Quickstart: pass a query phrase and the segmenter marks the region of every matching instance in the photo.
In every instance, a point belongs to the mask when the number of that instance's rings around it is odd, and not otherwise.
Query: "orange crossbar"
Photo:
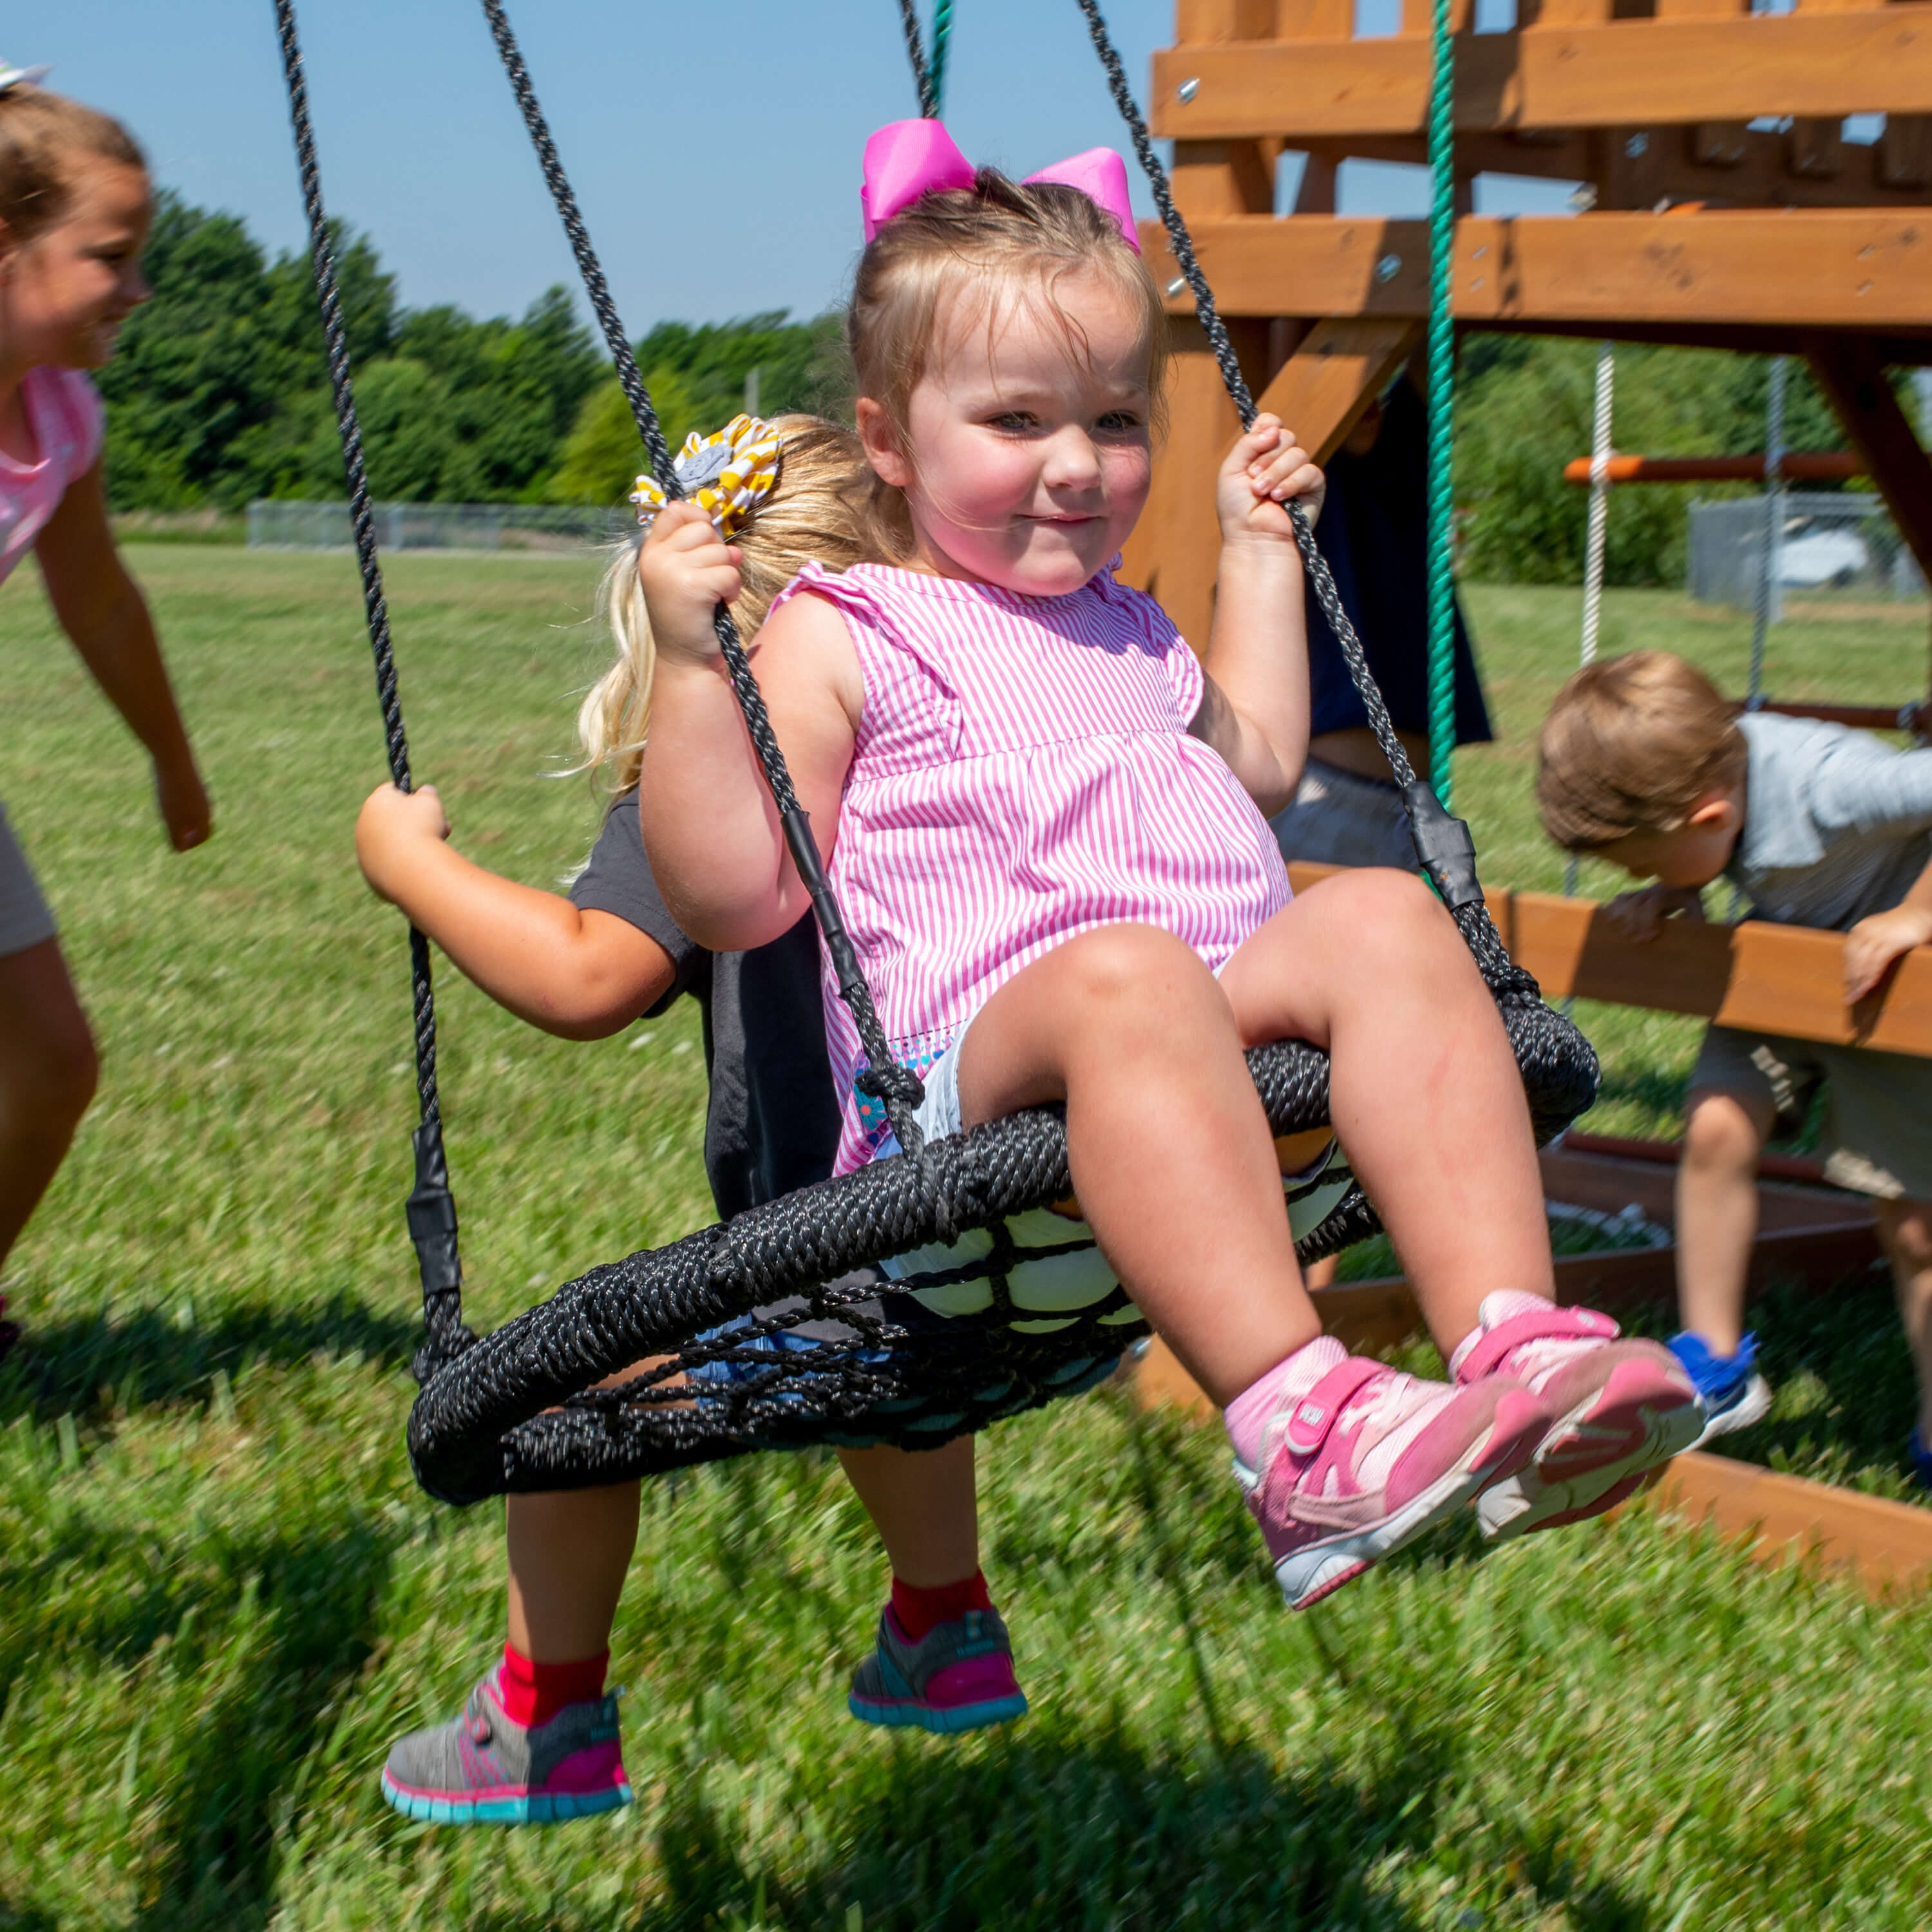
[[[1617,484],[1637,482],[1675,483],[1763,480],[1766,459],[1762,453],[1727,457],[1652,457],[1630,454],[1612,455],[1606,464],[1606,481]],[[1839,481],[1869,474],[1866,460],[1854,452],[1788,452],[1781,459],[1779,473],[1786,482]],[[1564,482],[1587,485],[1592,480],[1592,459],[1586,456],[1569,461],[1562,471]]]

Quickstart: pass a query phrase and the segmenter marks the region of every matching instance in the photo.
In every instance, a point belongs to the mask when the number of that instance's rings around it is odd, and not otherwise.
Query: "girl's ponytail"
[[[742,554],[742,591],[731,609],[742,637],[749,644],[777,597],[808,561],[836,571],[879,555],[864,536],[863,497],[868,470],[857,436],[842,426],[809,415],[781,416],[772,423],[781,440],[782,460],[776,487],[757,506],[732,540]],[[598,607],[608,621],[616,647],[615,662],[586,694],[578,712],[580,770],[599,772],[614,795],[630,789],[638,783],[648,726],[656,651],[637,568],[638,542],[623,544],[604,572]]]

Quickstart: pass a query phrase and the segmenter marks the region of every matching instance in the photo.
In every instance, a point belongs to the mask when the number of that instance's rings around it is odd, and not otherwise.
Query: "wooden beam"
[[[1548,998],[1576,996],[1707,1017],[1728,1026],[1826,1042],[1932,1057],[1932,948],[1915,948],[1878,992],[1852,1010],[1842,1000],[1844,935],[1750,920],[1735,926],[1669,922],[1655,940],[1640,945],[1622,938],[1593,902],[1521,892],[1511,896],[1506,938],[1514,957],[1537,977]]]
[[[1498,322],[1756,326],[1773,317],[1786,326],[1920,332],[1932,317],[1932,223],[1897,212],[1792,210],[1591,214],[1573,218],[1465,217],[1457,225],[1451,304],[1458,320],[1482,326]],[[1310,215],[1208,220],[1194,231],[1195,248],[1223,313],[1233,316],[1419,316],[1426,313],[1428,228],[1423,220]],[[1157,282],[1178,273],[1156,223],[1140,230]]]
[[[1843,1576],[1875,1599],[1921,1592],[1932,1583],[1932,1510],[1794,1477],[1706,1453],[1690,1452],[1674,1460],[1643,1504],[1694,1524],[1708,1523],[1726,1538],[1749,1537],[1752,1558],[1761,1564],[1780,1564],[1794,1558]]]
[[[1540,24],[1508,34],[1461,35],[1456,52],[1456,125],[1472,128],[1637,128],[1780,115],[1836,118],[1862,112],[1932,112],[1932,4],[1915,2],[1838,14],[1812,11],[1728,19],[1643,19],[1582,25]],[[1152,123],[1156,134],[1183,140],[1280,136],[1289,142],[1324,135],[1415,133],[1425,125],[1432,55],[1424,36],[1403,34],[1386,39],[1262,40],[1218,46],[1183,45],[1154,55]]]
[[[1328,462],[1366,407],[1412,354],[1424,332],[1421,322],[1400,320],[1323,320],[1316,324],[1258,400],[1260,410],[1276,414],[1320,464]]]
[[[1595,902],[1547,894],[1491,890],[1485,898],[1511,957],[1536,977],[1546,999],[1576,997],[1702,1017],[1741,1029],[1932,1058],[1932,946],[1919,946],[1905,956],[1877,992],[1851,1009],[1842,1000],[1843,934],[1750,920],[1733,926],[1670,920],[1654,940],[1640,944],[1622,937]],[[1337,868],[1294,861],[1288,869],[1294,890],[1310,890]]]
[[[1813,346],[1808,357],[1815,379],[1838,415],[1854,445],[1866,458],[1878,488],[1922,572],[1932,575],[1932,465],[1897,400],[1886,369],[1871,345],[1849,340],[1824,338]]]

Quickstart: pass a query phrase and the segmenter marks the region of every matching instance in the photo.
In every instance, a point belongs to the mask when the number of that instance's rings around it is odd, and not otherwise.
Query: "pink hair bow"
[[[889,123],[870,136],[865,151],[861,197],[866,241],[871,242],[884,224],[928,192],[970,189],[976,172],[939,122],[928,118]],[[1096,147],[1025,177],[1027,184],[1052,183],[1077,188],[1114,218],[1127,244],[1140,252],[1124,164],[1118,152]]]

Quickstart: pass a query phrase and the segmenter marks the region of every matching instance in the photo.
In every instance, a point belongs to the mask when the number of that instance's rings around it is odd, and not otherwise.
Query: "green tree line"
[[[260,496],[339,500],[344,483],[307,256],[268,256],[238,220],[163,196],[148,256],[154,298],[131,318],[100,385],[110,409],[108,478],[116,509],[234,509]],[[519,319],[476,320],[449,304],[406,310],[368,239],[339,229],[336,256],[372,489],[383,500],[621,502],[642,460],[630,412],[602,350],[560,286],[544,291]],[[1466,340],[1460,370],[1455,482],[1466,574],[1499,581],[1574,582],[1580,578],[1588,492],[1561,480],[1564,464],[1589,452],[1594,344],[1492,334]],[[693,427],[718,427],[740,406],[754,370],[760,409],[841,411],[846,396],[836,316],[796,323],[780,311],[721,325],[660,324],[636,344],[639,363],[674,445]],[[1763,359],[1663,346],[1618,350],[1615,440],[1618,448],[1655,454],[1744,452],[1762,448],[1767,369]],[[1647,487],[1618,490],[1610,518],[1606,575],[1616,585],[1680,581],[1689,488]],[[1801,364],[1793,368],[1786,412],[1790,447],[1836,448],[1842,436]]]
[[[107,478],[116,509],[237,509],[257,496],[340,500],[345,487],[316,307],[307,255],[286,253],[272,260],[240,220],[162,196],[146,265],[154,298],[128,320],[116,358],[99,377],[110,413]],[[600,342],[580,322],[566,290],[549,288],[518,319],[476,320],[452,305],[405,310],[370,242],[338,226],[334,250],[371,490],[382,500],[621,502],[643,460],[627,406]],[[662,324],[637,344],[638,359],[674,444],[695,425],[716,428],[740,406],[753,368],[764,410],[826,406],[838,391],[836,321],[796,324],[780,312],[717,326]]]

